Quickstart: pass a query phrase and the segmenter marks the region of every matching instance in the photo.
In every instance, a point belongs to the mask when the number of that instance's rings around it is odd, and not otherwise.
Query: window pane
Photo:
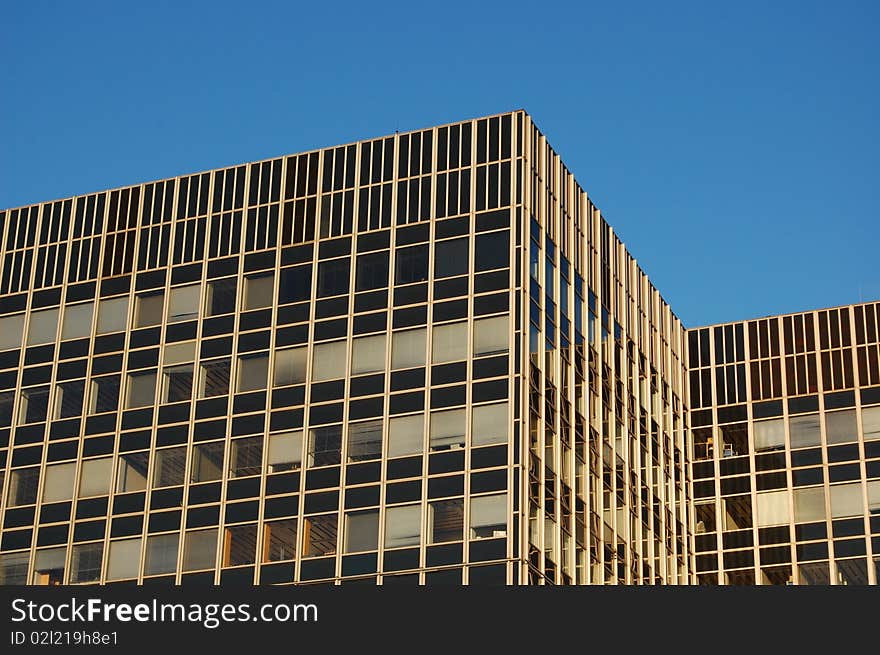
[[[872,516],[876,516],[880,511],[880,480],[869,480],[867,483],[867,490],[868,506],[869,512]],[[880,553],[876,553],[875,554],[880,555]]]
[[[66,551],[66,547],[53,548],[45,549],[36,551],[34,570],[34,574],[32,578],[32,584],[37,585],[63,585],[65,567]]]
[[[62,329],[62,340],[81,338],[90,336],[94,307],[92,302],[89,302],[65,307]],[[2,330],[2,320],[0,320],[0,330]]]
[[[471,499],[470,538],[493,537],[506,536],[507,514],[507,499],[506,494],[498,494],[489,496],[475,497]]]
[[[389,422],[388,449],[388,457],[394,457],[421,453],[423,449],[424,435],[424,418],[422,414],[391,418]]]
[[[225,446],[223,442],[200,443],[193,448],[193,457],[191,479],[194,482],[205,482],[222,479],[222,475]]]
[[[269,449],[268,456],[269,472],[274,473],[300,469],[302,461],[303,430],[269,435]]]
[[[825,415],[826,423],[826,435],[828,444],[833,444],[853,442],[858,440],[858,432],[855,408],[847,410],[830,412]]]
[[[166,365],[181,364],[191,362],[195,359],[195,351],[196,341],[188,341],[179,343],[169,344],[165,346],[163,358]]]
[[[175,572],[177,568],[179,534],[177,533],[152,536],[148,537],[145,558],[144,575],[162,574]]]
[[[340,425],[311,428],[309,438],[309,465],[314,467],[338,464],[341,462],[341,439],[342,429]]]
[[[474,407],[472,422],[472,445],[477,446],[495,443],[506,443],[508,439],[508,430],[509,423],[507,402],[493,404]]]
[[[281,274],[279,296],[279,303],[284,304],[309,300],[311,297],[312,273],[312,264],[305,265],[282,269]]]
[[[392,353],[391,364],[393,369],[398,369],[425,366],[426,328],[417,329],[395,332],[392,337]]]
[[[306,380],[307,352],[307,347],[300,347],[275,351],[275,363],[274,386],[281,386],[304,383]]]
[[[112,332],[125,331],[128,321],[128,297],[119,297],[99,301],[98,309],[97,334],[103,334]]]
[[[855,483],[832,485],[829,487],[831,507],[832,519],[853,516],[859,516],[863,514],[864,508],[861,485],[857,482]]]
[[[190,400],[192,396],[194,369],[193,363],[180,366],[166,367],[163,371],[163,403],[171,403]]]
[[[46,468],[46,475],[43,490],[43,496],[42,501],[48,503],[69,500],[73,497],[74,482],[76,470],[76,465],[73,461],[69,463],[51,465]]]
[[[237,282],[236,278],[225,278],[225,279],[209,281],[207,291],[207,299],[206,303],[208,316],[216,316],[231,313],[235,311],[237,295]]]
[[[55,411],[56,418],[67,418],[81,416],[83,412],[84,397],[85,389],[85,380],[78,380],[76,381],[60,383],[57,388]]]
[[[57,336],[58,318],[59,310],[56,308],[52,309],[32,312],[30,316],[27,341],[28,345],[48,343],[55,341]]]
[[[104,458],[87,460],[83,461],[79,489],[79,497],[97,496],[110,494],[113,466],[113,457],[106,457]]]
[[[143,327],[157,325],[161,324],[164,308],[164,291],[138,295],[136,298],[135,327]]]
[[[432,362],[436,364],[467,359],[468,346],[467,333],[467,322],[458,322],[434,327],[432,338]]]
[[[293,560],[296,555],[297,529],[295,518],[275,521],[266,522],[264,528],[263,562],[269,562]]]
[[[385,548],[392,548],[419,545],[420,541],[421,515],[421,506],[417,504],[400,507],[388,507],[385,516]]]
[[[304,550],[303,557],[311,557],[336,554],[336,549],[338,522],[337,513],[306,517],[304,524]]]
[[[784,448],[785,440],[784,423],[782,418],[762,421],[755,421],[753,426],[755,447],[756,451],[760,451],[780,449]]]
[[[789,426],[791,445],[791,449],[810,446],[817,446],[821,444],[821,436],[819,418],[819,414],[809,414],[807,415],[791,417]]]
[[[11,472],[10,479],[8,506],[14,506],[28,505],[36,502],[40,471],[39,467],[33,467],[22,469],[15,469]]]
[[[345,538],[344,552],[348,553],[375,550],[378,548],[378,509],[365,511],[346,513]]]
[[[268,366],[268,354],[263,354],[243,356],[239,358],[238,386],[237,391],[242,392],[267,388]]]
[[[256,554],[257,524],[248,524],[225,528],[224,550],[222,566],[240,566],[255,563]]]
[[[389,253],[386,251],[361,255],[357,256],[356,285],[356,291],[362,291],[387,287],[388,286],[389,264]]]
[[[99,581],[101,573],[101,569],[103,552],[103,543],[91,543],[87,544],[73,545],[71,561],[71,570],[70,583],[86,583]]]
[[[120,385],[120,379],[118,375],[113,375],[92,379],[92,393],[90,401],[90,414],[96,414],[106,412],[116,411],[119,405]]]
[[[187,532],[185,538],[183,570],[189,571],[215,568],[218,528],[207,529]]]
[[[385,364],[386,334],[357,338],[352,341],[352,375],[374,372],[384,370]]]
[[[147,452],[139,452],[121,455],[119,461],[119,468],[117,482],[117,491],[124,492],[140,491],[146,489],[149,456]]]
[[[396,252],[395,275],[395,284],[403,284],[425,281],[428,276],[428,245],[420,245],[400,249]]]
[[[377,459],[381,457],[382,449],[382,420],[375,420],[349,424],[348,457],[349,462]]]
[[[159,487],[174,486],[183,484],[186,461],[186,447],[178,447],[157,450],[155,456],[154,487]]]
[[[0,317],[0,350],[16,349],[21,347],[24,322],[24,314]]]
[[[796,523],[819,521],[825,520],[826,513],[825,508],[825,493],[823,487],[811,487],[809,488],[799,488],[794,490],[794,517]]]
[[[36,387],[23,390],[21,395],[20,422],[25,423],[43,422],[47,420],[50,391],[48,386]]]
[[[232,440],[232,457],[230,473],[232,477],[242,477],[260,474],[262,469],[263,436],[238,439]]]
[[[245,304],[244,309],[248,310],[272,306],[274,298],[274,275],[253,276],[245,279]]]
[[[156,378],[156,372],[149,372],[128,375],[128,394],[126,407],[130,408],[143,407],[155,404]]]
[[[200,388],[200,392],[199,397],[204,398],[226,395],[229,393],[230,373],[230,359],[219,359],[201,363],[200,367],[201,371]]]
[[[465,442],[466,422],[466,414],[464,409],[431,412],[430,445],[431,451],[452,449],[463,447]]]
[[[15,395],[11,390],[7,392],[0,392],[0,426],[9,426],[12,424]]]
[[[474,323],[474,356],[490,355],[506,353],[509,347],[509,334],[508,315],[477,320]]]
[[[441,278],[467,274],[469,269],[469,237],[437,242],[435,246],[434,277]]]
[[[346,351],[346,341],[336,341],[334,342],[320,344],[314,347],[313,356],[312,377],[314,381],[320,381],[345,377]]]
[[[168,323],[176,322],[198,318],[199,314],[201,287],[200,283],[170,289],[170,298],[168,312]]]
[[[475,271],[483,271],[506,267],[509,263],[509,230],[477,235],[475,243]]]
[[[317,297],[326,297],[347,294],[349,290],[350,262],[349,258],[318,262],[318,282]]]
[[[762,527],[789,524],[790,502],[788,492],[786,489],[781,491],[764,492],[757,494],[756,517],[758,527]]]
[[[140,561],[141,538],[136,538],[111,542],[110,545],[107,572],[107,580],[116,580],[137,577]]]
[[[0,554],[0,585],[8,586],[15,585],[23,585],[27,584],[27,579],[30,552],[28,551],[21,553],[4,553]]]
[[[865,441],[880,439],[880,406],[862,408],[863,435]]]

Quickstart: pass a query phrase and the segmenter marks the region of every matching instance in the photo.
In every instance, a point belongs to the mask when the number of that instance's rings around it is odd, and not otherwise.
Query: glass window
[[[755,449],[758,451],[775,450],[784,448],[785,440],[784,423],[782,418],[759,421],[755,421],[753,425]]]
[[[283,386],[304,383],[306,380],[306,374],[308,350],[304,345],[303,347],[291,348],[275,351],[274,386]]]
[[[357,256],[356,277],[356,292],[364,291],[374,289],[384,288],[388,286],[389,270],[389,253],[386,251],[366,254]]]
[[[422,414],[393,417],[389,420],[388,448],[388,457],[394,457],[421,453],[423,449],[424,435],[424,419]]]
[[[109,299],[103,299],[99,301],[97,325],[96,333],[101,334],[124,331],[128,323],[128,298],[123,296]]]
[[[224,442],[213,442],[196,444],[193,449],[191,478],[192,482],[207,482],[222,479],[223,462],[225,449]]]
[[[243,477],[255,475],[259,475],[262,470],[263,436],[243,438],[232,440],[232,451],[230,477]]]
[[[758,527],[762,527],[789,524],[790,504],[789,496],[787,490],[764,492],[757,494],[756,515],[756,519]]]
[[[59,547],[37,550],[36,552],[34,570],[34,575],[32,579],[32,584],[41,586],[50,585],[54,586],[63,584],[64,578],[66,554],[66,547]]]
[[[869,480],[867,483],[867,495],[869,512],[872,516],[876,516],[880,511],[880,480]],[[880,553],[875,553],[876,555],[880,555]]]
[[[320,381],[341,378],[345,377],[346,351],[346,341],[335,341],[333,342],[319,344],[314,347],[313,352],[312,377],[313,381]]]
[[[421,519],[421,508],[419,504],[387,508],[385,516],[385,539],[384,544],[385,548],[393,548],[419,545],[420,541]]]
[[[315,467],[338,464],[341,462],[341,449],[342,429],[340,425],[310,428],[309,441],[309,466]]]
[[[862,409],[862,422],[864,441],[880,439],[880,406],[867,407]]]
[[[74,544],[72,551],[70,583],[83,583],[96,582],[100,580],[103,551],[103,543]]]
[[[207,297],[206,302],[207,312],[207,316],[216,316],[235,312],[237,293],[237,280],[233,277],[217,280],[209,281],[207,287]]]
[[[382,450],[382,419],[349,424],[348,451],[348,462],[354,462],[381,458]]]
[[[9,496],[7,501],[9,506],[19,506],[32,504],[36,502],[40,471],[39,467],[29,467],[31,468],[16,469],[12,470],[10,477],[9,490]]]
[[[27,584],[27,577],[30,553],[26,551],[19,553],[0,553],[0,585],[8,586],[15,585],[23,585]]]
[[[245,278],[245,304],[244,309],[249,310],[272,306],[274,299],[274,274],[258,275]]]
[[[474,320],[474,356],[493,355],[507,353],[509,346],[509,315],[505,315],[484,319]]]
[[[267,388],[268,366],[269,359],[267,352],[254,355],[248,355],[239,357],[238,362],[238,381],[237,392],[243,392],[263,389]]]
[[[269,472],[274,473],[293,470],[298,470],[302,464],[303,430],[294,431],[269,435],[269,449],[268,456]]]
[[[264,526],[263,556],[262,561],[267,562],[286,561],[295,559],[297,538],[297,519],[284,519],[273,521],[267,521]]]
[[[140,491],[146,489],[149,455],[147,452],[137,452],[124,454],[120,456],[117,480],[117,490],[120,492],[127,492]]]
[[[502,402],[489,405],[477,406],[473,408],[472,427],[472,445],[478,446],[496,443],[507,443],[509,436],[508,402]]]
[[[55,417],[61,419],[81,416],[83,412],[84,397],[85,391],[85,380],[77,380],[75,381],[59,383],[56,390],[55,413]]]
[[[304,550],[303,557],[314,557],[326,555],[332,555],[336,553],[338,522],[337,513],[328,514],[306,517],[304,521]]]
[[[789,426],[791,445],[792,449],[804,447],[821,445],[821,436],[819,418],[819,413],[795,416],[789,418]]]
[[[79,488],[79,497],[98,496],[110,494],[113,468],[113,457],[103,457],[105,458],[83,460]]]
[[[497,537],[506,536],[507,516],[507,494],[496,494],[496,495],[472,497],[470,508],[470,538]]]
[[[215,568],[218,528],[211,528],[186,532],[183,557],[183,571],[189,571]]]
[[[279,294],[279,303],[283,304],[310,300],[311,296],[312,274],[312,264],[308,264],[300,266],[281,269],[280,287]]]
[[[44,483],[42,501],[47,503],[70,500],[73,495],[76,466],[75,462],[47,466]]]
[[[469,237],[435,242],[434,278],[442,278],[468,274],[469,268]]]
[[[195,359],[195,341],[189,341],[166,345],[164,352],[164,362],[166,365],[179,364],[191,362]]]
[[[425,281],[428,277],[428,245],[419,245],[396,250],[395,277],[395,282],[397,285]]]
[[[230,359],[226,358],[202,362],[200,366],[199,398],[206,398],[226,395],[229,393],[230,373]]]
[[[170,289],[170,297],[168,309],[168,323],[196,319],[199,317],[199,313],[201,289],[200,283],[183,286]]]
[[[153,405],[155,403],[156,381],[156,372],[146,372],[129,374],[128,379],[128,390],[126,408],[133,408]]]
[[[465,409],[456,409],[452,410],[436,411],[431,413],[430,446],[431,451],[455,449],[463,447],[465,442],[466,422],[466,414]]]
[[[20,422],[24,424],[39,422],[46,422],[48,415],[48,409],[50,394],[50,388],[47,386],[34,387],[23,390],[21,394]]]
[[[475,244],[475,270],[483,271],[506,267],[509,265],[509,230],[476,235]]]
[[[177,568],[179,533],[166,534],[149,536],[147,540],[144,571],[144,575],[151,575],[171,573],[175,572]]]
[[[349,290],[350,264],[350,258],[344,258],[327,261],[319,261],[318,266],[318,285],[317,294],[318,298],[347,294]]]
[[[826,436],[828,444],[835,444],[853,442],[858,441],[858,430],[855,409],[848,409],[848,410],[829,412],[825,414],[826,426]]]
[[[829,489],[830,495],[831,513],[833,519],[852,516],[859,516],[863,514],[864,508],[861,484],[858,482],[845,484],[831,485]]]
[[[136,538],[110,542],[106,577],[108,581],[124,579],[137,577],[140,562],[141,538]]]
[[[368,373],[384,370],[385,366],[386,334],[377,335],[357,338],[352,341],[352,375]]]
[[[822,487],[806,487],[794,490],[794,519],[795,523],[808,523],[814,521],[825,521],[825,489]]]
[[[369,510],[365,511],[349,512],[345,515],[344,553],[348,553],[375,550],[378,548],[378,532],[379,514],[378,510]]]
[[[391,365],[393,369],[400,369],[425,366],[426,338],[426,327],[417,329],[395,332],[392,336],[392,348]]]
[[[247,565],[255,563],[256,554],[257,524],[249,524],[227,527],[224,532],[224,548],[222,566],[226,567]]]
[[[467,359],[468,345],[467,322],[458,322],[433,327],[432,342],[432,363],[436,364]]]
[[[55,342],[57,334],[59,311],[57,307],[52,309],[42,310],[30,313],[29,326],[27,340],[27,345],[34,345]]]
[[[4,392],[0,392],[0,426],[9,426],[12,424],[14,409],[15,393],[11,391]]]
[[[95,414],[107,412],[116,411],[119,405],[120,385],[120,377],[116,375],[93,378],[91,385],[90,414]]]
[[[172,403],[184,401],[188,401],[192,398],[194,371],[194,364],[189,364],[166,367],[163,370],[163,403]]]
[[[21,347],[24,322],[24,314],[16,314],[18,315],[0,317],[0,350],[16,349]]]
[[[186,446],[168,448],[157,450],[155,454],[155,466],[153,478],[154,478],[153,487],[161,487],[174,486],[183,484],[186,464]]]
[[[91,333],[91,329],[94,306],[92,302],[88,302],[65,307],[62,328],[62,340],[66,340],[89,337]]]
[[[135,327],[144,327],[157,325],[161,325],[164,309],[164,291],[154,292],[136,295],[135,323]]]

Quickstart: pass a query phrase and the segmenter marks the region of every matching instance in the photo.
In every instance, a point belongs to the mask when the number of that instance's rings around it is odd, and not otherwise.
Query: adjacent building
[[[323,584],[685,584],[696,582],[689,454],[687,335],[681,324],[528,116],[515,112],[0,212],[0,584],[194,583]],[[706,508],[701,504],[699,546],[706,544]],[[725,473],[723,449],[711,455]]]

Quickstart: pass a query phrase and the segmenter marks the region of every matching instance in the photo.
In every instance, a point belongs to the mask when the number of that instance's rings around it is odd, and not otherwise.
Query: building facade
[[[0,584],[216,583],[293,584],[687,584],[695,581],[689,470],[686,335],[681,324],[524,111],[515,112],[0,212]]]
[[[688,330],[691,416],[693,427],[693,462],[696,560],[699,581],[704,584],[761,584],[850,585],[877,584],[880,573],[880,351],[880,303],[875,302]]]

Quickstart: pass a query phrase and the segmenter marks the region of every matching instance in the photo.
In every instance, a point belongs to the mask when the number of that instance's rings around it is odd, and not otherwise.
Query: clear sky
[[[683,321],[691,326],[880,298],[880,120],[880,1],[598,2],[223,2],[50,2],[3,2],[0,19],[0,207],[10,207],[217,167],[520,108],[526,108]]]

